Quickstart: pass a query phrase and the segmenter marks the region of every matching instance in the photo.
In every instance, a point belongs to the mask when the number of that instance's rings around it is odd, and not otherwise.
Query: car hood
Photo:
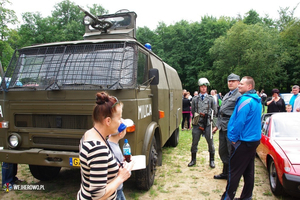
[[[286,155],[289,160],[290,160],[291,164],[295,165],[299,165],[300,163],[300,141],[297,140],[293,141],[288,141],[276,140],[276,142],[282,150]]]

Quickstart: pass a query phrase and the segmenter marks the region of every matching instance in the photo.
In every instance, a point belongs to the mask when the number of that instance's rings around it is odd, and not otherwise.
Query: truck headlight
[[[16,133],[11,133],[13,134],[9,135],[8,139],[8,143],[11,148],[16,148],[20,146],[21,142],[21,137],[20,135]]]

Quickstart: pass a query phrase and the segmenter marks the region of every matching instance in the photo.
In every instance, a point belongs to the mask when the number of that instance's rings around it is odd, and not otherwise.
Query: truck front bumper
[[[0,150],[0,161],[10,163],[26,164],[35,165],[49,166],[60,167],[78,167],[80,166],[79,161],[79,153],[77,152],[61,151],[55,151],[39,149],[21,150],[15,150],[4,149]]]

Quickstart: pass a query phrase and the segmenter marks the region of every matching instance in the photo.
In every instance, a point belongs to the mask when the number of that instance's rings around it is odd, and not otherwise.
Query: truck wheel
[[[278,178],[278,176],[274,161],[272,160],[270,160],[269,163],[269,170],[268,168],[269,174],[269,179],[271,191],[275,194],[273,195],[283,195],[284,193],[284,189]]]
[[[167,146],[176,147],[178,145],[179,141],[179,128],[177,128],[172,134],[167,143],[169,145]]]
[[[43,181],[47,181],[52,179],[58,175],[60,171],[61,167],[44,166],[34,165],[29,165],[29,168],[32,175],[37,179]]]
[[[136,171],[135,175],[136,177],[136,183],[138,188],[142,190],[149,190],[153,184],[154,182],[155,175],[158,157],[156,139],[155,141],[155,137],[153,137],[152,141],[148,158],[148,164],[146,167],[146,169]]]

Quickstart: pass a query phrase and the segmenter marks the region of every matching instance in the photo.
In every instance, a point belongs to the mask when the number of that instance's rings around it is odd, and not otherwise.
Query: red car
[[[262,116],[262,136],[260,144],[257,149],[257,154],[268,170],[269,174],[270,187],[274,195],[281,195],[287,193],[293,196],[300,198],[300,113],[286,113],[282,113],[266,114]]]

